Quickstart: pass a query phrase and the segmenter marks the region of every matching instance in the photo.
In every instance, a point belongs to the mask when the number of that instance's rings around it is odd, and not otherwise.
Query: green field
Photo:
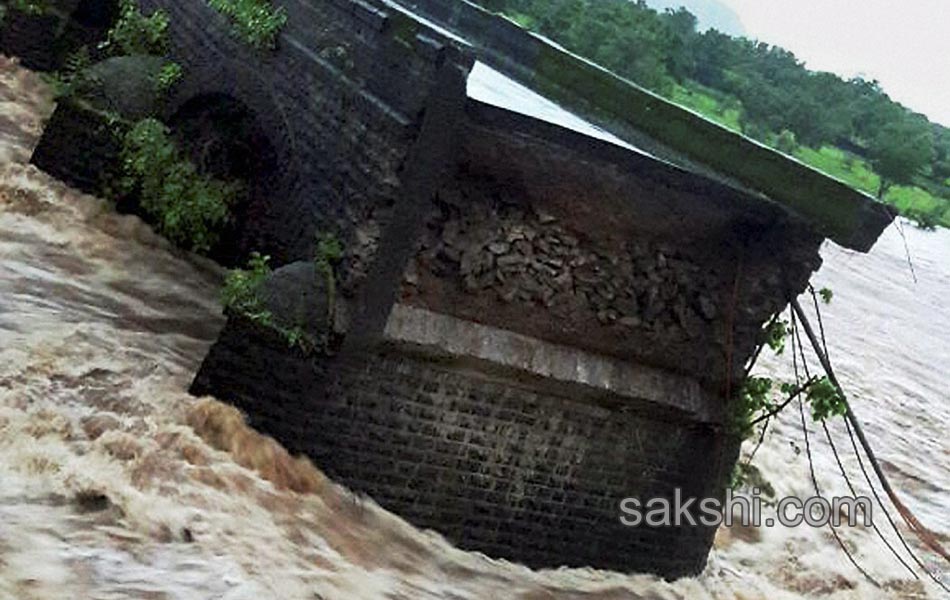
[[[821,171],[846,183],[852,187],[872,195],[876,195],[880,184],[880,178],[865,161],[837,148],[825,146],[819,150],[800,146],[793,155],[803,162]],[[923,224],[936,225],[950,227],[950,200],[934,195],[920,187],[912,186],[894,186],[887,191],[884,198],[886,202],[895,206],[902,214]]]
[[[876,195],[880,185],[880,178],[865,161],[837,148],[825,146],[818,150],[802,146],[794,152],[794,156],[803,162],[846,183],[852,187],[872,195]]]
[[[950,227],[950,200],[942,197],[937,197],[918,187],[908,187],[896,186],[887,193],[885,200],[897,207],[901,214],[920,222],[936,226]]]
[[[740,122],[741,112],[738,107],[730,107],[724,102],[718,99],[713,91],[694,84],[688,87],[676,84],[668,98],[675,103],[690,109],[734,131],[741,133],[742,127]]]

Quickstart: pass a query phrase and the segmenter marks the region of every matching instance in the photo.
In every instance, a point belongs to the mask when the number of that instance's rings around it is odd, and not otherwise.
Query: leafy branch
[[[750,428],[777,415],[802,394],[810,389],[819,379],[813,377],[804,384],[796,387],[789,384],[783,384],[782,389],[783,393],[787,394],[787,398],[780,404],[771,404],[769,410],[765,413],[757,417],[750,423]]]
[[[99,49],[107,51],[114,56],[149,55],[164,55],[168,52],[169,42],[168,34],[169,18],[167,13],[162,10],[157,10],[149,15],[143,14],[136,0],[120,0],[119,18],[108,33],[106,40],[99,45]]]
[[[172,139],[168,128],[158,120],[149,118],[140,121],[125,135],[121,155],[123,176],[119,183],[120,190],[127,195],[136,194],[144,212],[153,219],[159,232],[178,245],[197,252],[207,252],[218,242],[220,229],[231,219],[230,206],[235,198],[243,192],[243,187],[237,184],[222,181],[199,174],[193,163],[184,158]]]
[[[804,384],[797,386],[790,383],[783,383],[778,386],[784,399],[776,403],[772,399],[776,384],[772,378],[747,376],[744,380],[730,406],[729,430],[744,439],[749,437],[757,425],[778,415],[790,404],[804,394],[805,400],[811,407],[813,417],[815,421],[821,421],[830,417],[844,414],[846,410],[843,400],[834,387],[826,378],[811,377]],[[761,347],[768,347],[776,354],[782,353],[791,330],[787,321],[775,317],[770,323],[763,328]],[[825,288],[819,292],[824,302],[830,302],[831,291]]]
[[[210,6],[230,19],[237,35],[254,48],[261,49],[271,49],[275,47],[277,35],[286,23],[287,19],[286,13],[282,7],[275,8],[266,0],[208,0]]]
[[[830,417],[839,416],[844,416],[847,412],[847,405],[844,398],[837,389],[827,377],[823,377],[810,385],[806,398],[807,403],[811,406],[813,419],[816,421],[822,421]]]
[[[314,262],[318,271],[323,274],[326,280],[327,292],[327,323],[328,329],[332,331],[336,310],[336,277],[335,266],[343,257],[344,250],[342,244],[336,236],[331,233],[318,235]]]

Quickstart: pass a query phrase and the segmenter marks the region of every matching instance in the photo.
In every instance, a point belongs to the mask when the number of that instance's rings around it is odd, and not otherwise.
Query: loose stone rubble
[[[620,248],[607,248],[573,234],[568,226],[553,216],[507,198],[486,202],[470,202],[456,191],[442,191],[440,204],[432,213],[420,253],[406,272],[405,284],[418,286],[420,271],[428,271],[438,277],[455,277],[463,289],[473,294],[491,291],[503,302],[539,305],[558,312],[580,308],[594,313],[601,324],[630,329],[642,329],[682,339],[696,338],[705,324],[712,322],[720,312],[714,295],[717,277],[667,245],[644,239],[630,239]]]

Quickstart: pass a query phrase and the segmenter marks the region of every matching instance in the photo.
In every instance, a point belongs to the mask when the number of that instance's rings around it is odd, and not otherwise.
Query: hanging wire
[[[817,498],[822,498],[814,466],[804,408],[805,403],[800,396],[798,403],[802,429],[804,437],[811,478]],[[801,379],[798,368],[796,353],[796,347],[801,354],[802,364],[806,377],[810,378],[808,366],[800,341],[796,317],[793,311],[792,317],[793,353],[793,364],[795,373],[796,385],[800,385]],[[857,570],[875,587],[880,588],[880,584],[862,567],[844,543],[835,527],[828,521],[829,528],[839,546]]]
[[[755,351],[746,368],[744,373],[743,380],[748,379],[762,352],[767,343],[763,342],[756,347]],[[780,312],[776,312],[766,326],[764,330],[770,330],[778,320],[782,313]]]
[[[751,453],[747,458],[745,465],[746,467],[750,466],[759,449],[762,445],[773,415],[770,414],[765,417],[763,426],[756,444]],[[754,368],[761,353],[766,345],[764,342],[758,345],[744,372],[743,381],[745,381],[750,377],[751,373]],[[766,330],[770,330],[780,317],[781,312],[776,312],[772,317],[766,326]],[[759,419],[750,424],[753,426],[763,419]]]
[[[927,568],[909,545],[882,500],[872,481],[863,461],[853,432],[850,424],[845,418],[845,424],[856,456],[860,467],[875,499],[881,507],[888,521],[905,549],[917,565],[938,585],[946,591],[950,593],[950,588],[938,577]]]
[[[811,478],[817,497],[822,498],[815,470],[804,406],[801,396],[818,377],[811,377],[798,325],[798,318],[806,319],[797,301],[792,301],[793,309],[791,313],[792,333],[792,356],[797,390],[780,406],[783,408],[798,396],[799,410]],[[916,564],[938,585],[946,591],[950,592],[950,588],[925,566],[909,545],[894,521],[873,484],[862,459],[849,420],[845,418],[845,423],[854,452],[862,472],[876,500],[901,543]],[[823,353],[819,353],[819,359],[827,371],[828,354],[827,341],[820,307],[814,287],[809,285],[821,335],[820,342]],[[822,422],[823,430],[834,455],[838,468],[853,496],[857,498],[857,492],[844,466],[827,424]],[[849,560],[862,575],[876,587],[881,588],[880,584],[862,567],[844,543],[835,527],[829,522],[829,527],[836,541]],[[764,420],[764,424],[757,443],[745,464],[749,465],[762,444],[772,418],[779,414],[777,409],[754,421],[753,425]],[[873,529],[894,557],[919,581],[919,576],[897,551],[881,532],[877,524],[872,521]],[[807,382],[803,386],[798,364],[800,358]],[[807,322],[803,323],[814,345],[817,341]],[[750,364],[749,373],[757,357],[758,351]],[[779,318],[777,314],[771,322]],[[820,350],[816,344],[815,351]],[[833,376],[829,371],[829,378]]]
[[[897,231],[898,231],[902,239],[905,251],[906,259],[912,275],[914,283],[917,285],[918,281],[914,265],[912,259],[908,243],[900,216],[895,221]]]
[[[857,498],[858,494],[847,473],[841,460],[827,424],[823,420],[822,425],[827,440],[831,448],[840,471],[851,493],[853,498]],[[880,530],[872,518],[871,523],[872,528],[894,557],[912,574],[915,579],[919,579],[919,575],[913,569],[896,550],[886,538]]]
[[[767,417],[764,423],[757,442],[755,446],[750,454],[747,458],[745,465],[746,467],[750,466],[753,460],[764,441],[765,436],[771,420],[771,417]]]
[[[875,499],[902,545],[913,561],[936,583],[946,591],[950,592],[950,588],[931,572],[912,549],[899,529],[876,489],[873,483],[862,458],[855,437],[848,419],[843,418],[855,456],[864,477]],[[820,341],[826,357],[829,357],[827,343],[821,310],[813,286],[809,285],[820,331]],[[839,467],[853,496],[857,498],[857,493],[845,470],[827,425],[823,423],[824,430]],[[919,579],[918,575],[899,554],[886,538],[880,530],[876,523],[872,521],[872,525],[875,531],[893,555],[914,575],[915,579]]]
[[[840,395],[846,410],[846,417],[850,422],[859,441],[878,480],[894,506],[912,532],[927,546],[935,553],[950,563],[950,553],[942,545],[933,532],[924,525],[919,520],[900,499],[889,482],[853,411],[829,361],[822,350],[818,339],[797,299],[793,299],[791,303],[796,314],[799,318],[816,354],[830,381]]]

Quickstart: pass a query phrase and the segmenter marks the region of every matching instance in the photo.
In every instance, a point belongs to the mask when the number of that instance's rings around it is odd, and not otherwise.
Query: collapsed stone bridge
[[[193,393],[211,393],[244,409],[253,425],[314,460],[328,474],[420,526],[434,528],[462,547],[536,566],[592,566],[676,577],[702,570],[715,532],[710,527],[624,528],[619,521],[619,500],[628,497],[719,497],[737,456],[739,442],[728,427],[729,403],[762,336],[762,325],[807,285],[824,238],[865,252],[892,218],[885,208],[842,184],[646,92],[466,2],[427,0],[405,7],[383,0],[284,0],[288,19],[274,50],[255,50],[233,36],[227,20],[203,2],[141,0],[146,12],[161,9],[170,14],[171,54],[185,74],[168,98],[132,107],[119,82],[102,96],[115,110],[158,114],[186,140],[203,140],[203,167],[216,175],[238,174],[251,184],[252,196],[241,209],[222,257],[240,263],[252,250],[271,255],[279,266],[262,293],[275,318],[337,343],[326,352],[291,347],[271,330],[233,314],[195,379]],[[60,106],[33,158],[37,165],[89,189],[109,152],[77,132],[69,109]],[[78,14],[112,15],[107,1],[70,0],[46,48],[63,54]],[[317,233],[334,232],[345,241],[346,253],[331,285],[313,262]],[[8,22],[0,39],[9,51],[35,21]],[[45,50],[26,44],[34,59]],[[79,37],[95,35],[98,20]]]

